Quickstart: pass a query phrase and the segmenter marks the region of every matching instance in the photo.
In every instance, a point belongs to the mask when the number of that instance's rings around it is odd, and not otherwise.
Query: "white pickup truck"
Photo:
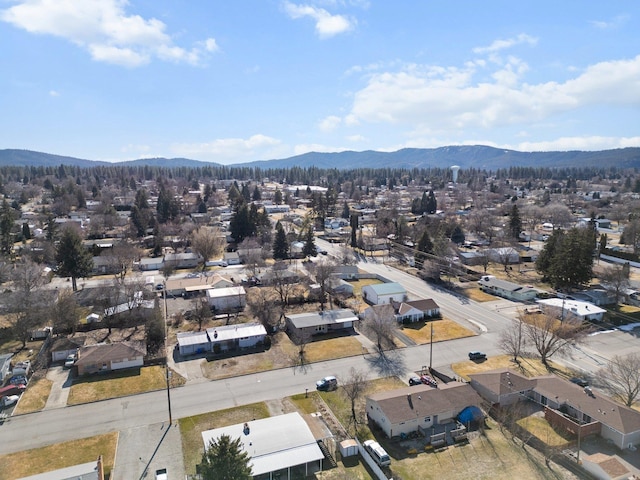
[[[157,470],[156,469],[155,475],[155,479],[158,480],[167,480],[168,478],[167,473],[167,469],[165,468]]]

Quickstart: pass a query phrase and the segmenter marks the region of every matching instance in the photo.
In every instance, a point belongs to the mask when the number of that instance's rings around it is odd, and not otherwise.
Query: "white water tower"
[[[453,183],[457,183],[458,173],[460,169],[460,166],[454,165],[450,167],[450,168],[452,172],[452,179]]]

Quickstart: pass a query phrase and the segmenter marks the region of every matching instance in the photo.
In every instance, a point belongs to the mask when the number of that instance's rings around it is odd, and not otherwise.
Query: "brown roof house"
[[[76,335],[78,336],[63,337],[59,337],[53,340],[51,348],[52,362],[64,361],[68,356],[76,353],[80,347],[84,346],[87,340],[86,336]]]
[[[447,384],[440,384],[437,389],[427,385],[413,386],[374,394],[366,398],[366,410],[369,421],[374,422],[389,438],[408,434],[419,430],[428,437],[440,426],[438,432],[442,430],[442,425],[454,423],[457,416],[467,407],[479,407],[483,400],[469,384],[454,381]]]
[[[412,323],[440,316],[440,309],[436,302],[432,299],[422,299],[418,300],[395,303],[394,301],[393,305],[395,310],[395,318],[400,323]]]
[[[79,375],[98,373],[130,368],[138,368],[143,366],[145,353],[140,346],[135,346],[126,342],[110,343],[109,345],[104,343],[81,347],[78,352],[78,359],[74,365]]]
[[[589,387],[582,387],[553,375],[527,378],[512,370],[502,369],[470,375],[471,384],[481,396],[495,405],[505,406],[520,399],[532,401],[544,407],[545,417],[549,423],[563,428],[569,432],[584,437],[596,433],[621,449],[632,447],[640,443],[640,412],[622,405],[598,391],[594,391]]]

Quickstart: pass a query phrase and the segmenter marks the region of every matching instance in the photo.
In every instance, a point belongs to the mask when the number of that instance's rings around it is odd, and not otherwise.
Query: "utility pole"
[[[164,332],[165,365],[166,386],[169,418],[169,427],[171,427],[172,421],[171,401],[170,394],[170,372],[168,362],[168,354],[169,356],[167,341],[168,343],[167,318],[167,310],[166,287],[166,279],[163,284],[163,294],[164,306],[163,310]]]
[[[429,370],[431,370],[432,366],[433,343],[433,322],[430,322],[430,328],[431,326],[430,333],[430,353],[429,366]]]

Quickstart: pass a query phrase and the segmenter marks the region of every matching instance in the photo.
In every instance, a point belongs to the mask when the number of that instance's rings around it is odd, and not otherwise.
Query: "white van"
[[[383,467],[391,464],[390,458],[386,451],[376,441],[372,440],[368,440],[363,443],[364,447],[378,465]]]

